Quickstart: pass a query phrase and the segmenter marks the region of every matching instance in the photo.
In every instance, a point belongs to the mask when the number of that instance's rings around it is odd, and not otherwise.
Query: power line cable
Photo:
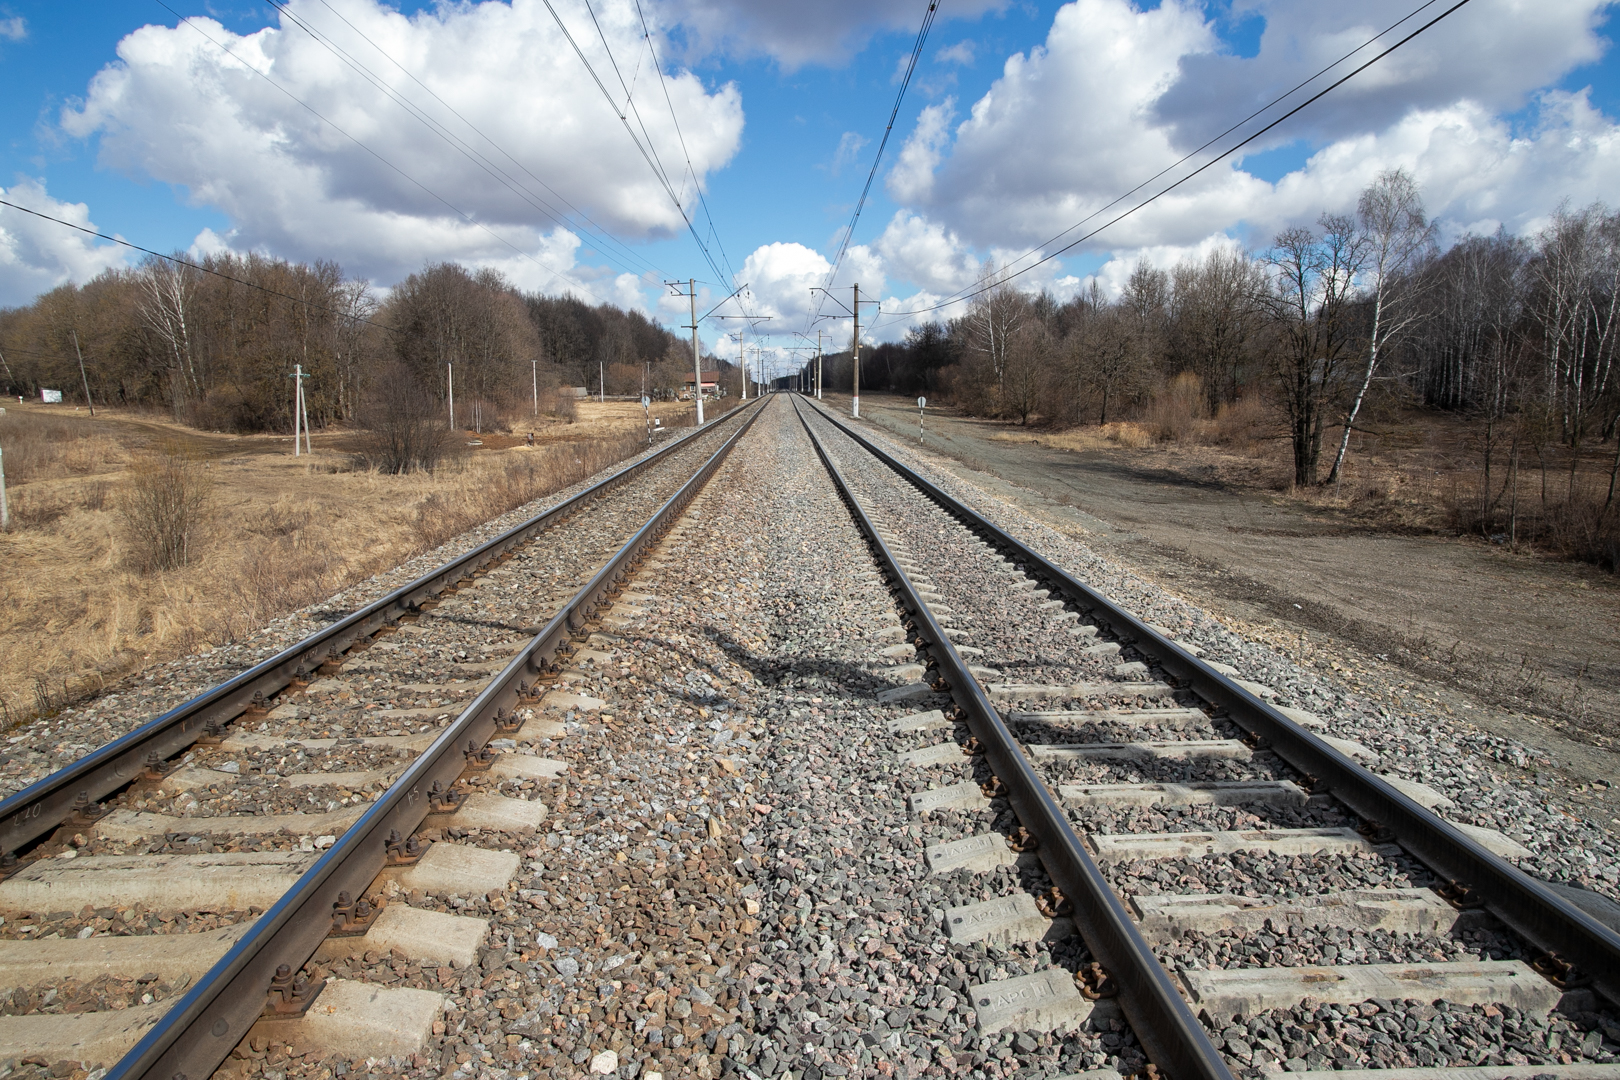
[[[326,0],[318,1],[356,35],[465,125],[491,147],[566,207],[574,215],[588,224],[589,229],[579,227],[575,222],[566,222],[565,227],[578,230],[599,243],[604,240],[617,248],[631,260],[640,262],[652,272],[664,277],[664,271],[624,244],[561,193],[543,180],[470,119],[454,107],[407,67],[402,64]],[[548,203],[546,207],[559,217],[564,216]],[[424,123],[438,123],[425,118]]]
[[[172,255],[168,255],[63,219],[0,198],[0,206],[6,206],[146,254],[300,304],[313,310],[322,311],[343,318],[365,323],[393,333],[402,332],[395,328],[365,317],[343,312],[242,279],[226,274]]]
[[[690,217],[670,184],[666,175],[631,126],[628,119],[564,22],[550,0],[542,0],[547,9],[593,80],[620,120],[630,138],[671,199],[713,272],[719,277],[725,276],[714,260],[692,222]]]
[[[477,227],[517,254],[549,273],[572,282],[601,303],[607,302],[577,278],[556,268],[548,266],[529,253],[513,244],[387,159],[297,96],[270,76],[242,58],[229,48],[196,25],[190,17],[181,15],[163,0],[153,0],[226,54],[234,59],[381,163],[449,209],[468,223]]]
[[[1089,232],[1031,264],[1012,273],[1000,276],[997,281],[928,307],[910,311],[888,312],[892,316],[910,316],[929,313],[983,294],[1056,258],[1174,190],[1287,120],[1363,71],[1398,49],[1467,4],[1471,0],[1459,0],[1455,4],[1372,58],[1279,117],[1219,154],[1193,171]]]
[[[269,0],[270,4],[289,22],[301,29],[402,109],[523,201],[546,216],[560,228],[572,228],[558,210],[517,184],[516,180],[467,143],[391,87],[369,68],[302,17],[294,13],[283,0]],[[657,273],[657,268],[641,259],[645,269]],[[630,268],[620,263],[625,270]]]
[[[1031,255],[1038,254],[1049,246],[1199,154],[1220,140],[1274,107],[1317,79],[1433,5],[1440,0],[1427,0],[1422,5],[1279,95],[1153,175],[1047,240],[1004,264],[1002,273]],[[946,304],[955,302],[956,293],[942,302]],[[985,284],[989,276],[976,280],[975,285]]]
[[[725,250],[712,212],[709,207],[702,185],[697,176],[684,140],[684,135],[676,113],[656,50],[639,0],[635,0],[636,8],[665,100],[671,115],[686,164],[688,173],[691,177],[706,218],[709,223],[709,231],[719,249],[730,280],[734,280],[736,275]]]

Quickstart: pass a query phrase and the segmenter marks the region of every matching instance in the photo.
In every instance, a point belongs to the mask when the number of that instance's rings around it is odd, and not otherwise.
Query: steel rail
[[[1536,947],[1576,966],[1576,974],[1562,983],[1570,988],[1590,979],[1595,989],[1610,1001],[1620,1005],[1620,935],[1401,792],[1380,777],[1155,630],[1144,621],[1073,576],[916,473],[837,418],[810,403],[825,418],[964,525],[1024,564],[1024,571],[1109,628],[1116,638],[1159,664],[1170,675],[1263,742],[1292,767],[1316,781],[1315,791],[1330,793],[1365,821],[1389,830],[1395,842],[1444,879],[1473,892],[1492,914]]]
[[[106,1080],[171,1080],[180,1075],[194,1079],[209,1077],[260,1017],[273,974],[282,963],[297,972],[331,929],[331,911],[340,891],[363,897],[386,862],[386,842],[392,830],[409,837],[428,814],[428,793],[436,781],[448,789],[465,768],[464,749],[470,740],[481,748],[496,731],[496,713],[519,704],[519,683],[547,671],[559,649],[612,594],[638,563],[646,548],[660,538],[726,458],[766,405],[762,403],[681,488],[619,549],[409,767],[190,990],[107,1074]]]
[[[0,802],[0,853],[12,853],[65,822],[82,796],[94,803],[141,776],[152,753],[161,761],[182,752],[212,725],[224,725],[250,707],[256,695],[268,700],[297,677],[359,641],[567,517],[591,501],[630,480],[679,448],[743,411],[734,410],[585,489],[564,502],[521,523],[241,673],[149,721]]]
[[[1161,1070],[1178,1080],[1233,1080],[1225,1061],[1093,860],[1065,814],[1018,745],[1000,715],[922,598],[795,401],[796,411],[821,460],[860,527],[878,553],[953,697],[985,751],[993,771],[1008,789],[1008,799],[1021,824],[1038,838],[1037,854],[1050,877],[1074,907],[1074,923],[1092,953],[1117,983],[1121,1008],[1145,1052]]]

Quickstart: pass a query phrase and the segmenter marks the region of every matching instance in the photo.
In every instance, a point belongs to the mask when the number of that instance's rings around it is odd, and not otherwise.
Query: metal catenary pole
[[[0,448],[0,531],[9,531],[9,509],[7,500],[3,461],[3,448]]]
[[[453,362],[447,362],[447,390],[450,430],[454,431],[456,425],[453,384]]]
[[[859,419],[860,379],[860,361],[859,286],[856,282],[853,287],[853,326],[852,353],[853,387],[852,416]]]
[[[704,422],[702,376],[698,324],[695,308],[696,300],[695,279],[689,279],[689,293],[691,300],[691,307],[692,325],[691,323],[695,382],[694,386],[697,411],[697,423],[700,427]]]

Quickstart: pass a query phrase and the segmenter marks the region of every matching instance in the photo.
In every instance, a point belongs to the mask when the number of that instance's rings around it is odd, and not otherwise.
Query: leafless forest
[[[1547,228],[1534,236],[1466,236],[1442,252],[1411,178],[1394,171],[1364,191],[1356,215],[1323,215],[1315,228],[1289,228],[1262,250],[1221,249],[1166,269],[1139,263],[1116,300],[1095,285],[1069,302],[1026,290],[987,267],[992,286],[960,318],[913,328],[903,342],[866,349],[862,361],[862,388],[943,397],[971,414],[1056,426],[1132,421],[1162,440],[1202,439],[1221,444],[1287,443],[1296,488],[1335,483],[1370,415],[1444,418],[1466,474],[1449,507],[1455,527],[1512,543],[1535,540],[1562,554],[1615,565],[1620,548],[1616,474],[1620,466],[1620,389],[1615,360],[1620,318],[1620,215],[1602,206],[1558,208]],[[848,352],[827,369],[828,386],[849,387]]]
[[[0,379],[8,393],[35,396],[40,388],[62,389],[67,401],[84,401],[85,385],[94,403],[165,409],[176,420],[211,431],[292,431],[291,371],[299,364],[307,375],[307,410],[314,429],[362,420],[368,407],[396,402],[402,386],[435,403],[447,400],[447,375],[453,368],[458,424],[487,430],[529,413],[537,389],[547,408],[556,409],[558,386],[605,387],[608,394],[666,393],[679,387],[692,368],[690,345],[632,310],[522,293],[491,270],[470,271],[452,262],[430,266],[379,298],[366,282],[348,279],[336,263],[297,264],[254,256],[206,257],[200,270],[154,258],[135,269],[105,273],[82,286],[62,285],[27,306],[0,312]]]

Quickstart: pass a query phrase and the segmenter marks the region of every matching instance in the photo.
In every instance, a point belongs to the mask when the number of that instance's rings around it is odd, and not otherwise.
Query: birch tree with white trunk
[[[1422,279],[1413,272],[1421,261],[1435,249],[1435,225],[1427,220],[1417,183],[1403,168],[1383,172],[1360,196],[1357,215],[1366,246],[1367,259],[1363,278],[1372,306],[1372,323],[1362,377],[1345,416],[1340,443],[1327,483],[1334,483],[1339,479],[1353,427],[1380,363],[1400,337],[1409,331],[1424,313],[1417,301]]]

